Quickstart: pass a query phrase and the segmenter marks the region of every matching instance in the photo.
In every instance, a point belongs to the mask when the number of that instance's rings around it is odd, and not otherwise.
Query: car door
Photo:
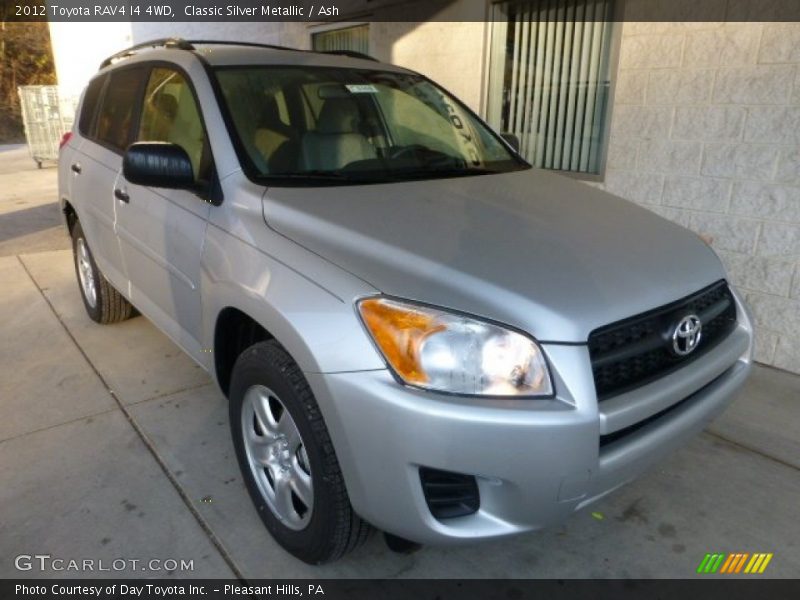
[[[131,184],[121,172],[115,184],[117,231],[131,291],[131,302],[136,306],[197,360],[201,360],[200,335],[201,313],[200,285],[201,255],[211,205],[194,191],[154,188]],[[157,64],[150,69],[142,100],[136,141],[167,142],[181,146],[191,159],[198,188],[209,182],[213,172],[213,164],[205,128],[193,88],[187,76],[179,68],[165,64]]]
[[[116,232],[116,217],[114,192],[115,182],[121,169],[122,155],[129,142],[135,117],[136,100],[141,93],[147,71],[139,65],[115,70],[92,81],[85,95],[78,131],[84,139],[70,164],[70,172],[73,177],[72,194],[78,208],[81,223],[98,267],[115,288],[128,296],[128,283],[121,251]]]

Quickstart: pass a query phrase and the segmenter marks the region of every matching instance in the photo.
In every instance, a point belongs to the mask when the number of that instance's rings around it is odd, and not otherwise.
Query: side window
[[[189,154],[196,180],[207,180],[209,175],[210,159],[203,122],[191,88],[183,75],[173,69],[158,67],[152,70],[146,88],[139,131],[137,141],[155,141],[175,143],[181,147]]]
[[[92,80],[89,84],[84,95],[79,122],[79,131],[85,137],[91,137],[92,133],[92,126],[97,109],[98,102],[106,79],[105,74]]]
[[[220,71],[219,78],[223,93],[226,98],[237,131],[249,154],[265,172],[285,172],[293,169],[297,154],[296,144],[302,131],[298,126],[303,121],[296,108],[292,110],[292,90],[285,85],[284,77],[279,73],[265,73],[260,69],[247,70]]]
[[[122,152],[127,147],[134,114],[134,108],[144,73],[142,68],[130,68],[110,73],[108,81],[96,123],[96,139]]]

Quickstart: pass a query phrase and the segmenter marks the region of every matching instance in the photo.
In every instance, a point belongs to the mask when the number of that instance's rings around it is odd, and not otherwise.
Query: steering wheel
[[[397,148],[393,148],[388,154],[388,159],[395,159],[404,158],[408,156],[414,156],[420,152],[428,149],[426,147],[418,144],[413,144],[415,145],[404,146]]]

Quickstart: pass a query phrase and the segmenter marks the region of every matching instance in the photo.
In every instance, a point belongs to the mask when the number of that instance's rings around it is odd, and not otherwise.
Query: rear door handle
[[[71,165],[71,169],[74,173],[79,174],[83,171],[79,163],[74,163]]]
[[[129,203],[130,198],[128,193],[120,188],[115,188],[114,193],[115,197],[121,201],[127,203]]]

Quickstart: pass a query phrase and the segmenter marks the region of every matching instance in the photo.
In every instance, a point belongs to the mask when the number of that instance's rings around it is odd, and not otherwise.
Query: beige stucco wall
[[[605,188],[713,239],[712,245],[726,265],[733,283],[744,291],[757,321],[757,360],[800,373],[800,23],[625,23],[622,32],[619,68],[613,105]]]

